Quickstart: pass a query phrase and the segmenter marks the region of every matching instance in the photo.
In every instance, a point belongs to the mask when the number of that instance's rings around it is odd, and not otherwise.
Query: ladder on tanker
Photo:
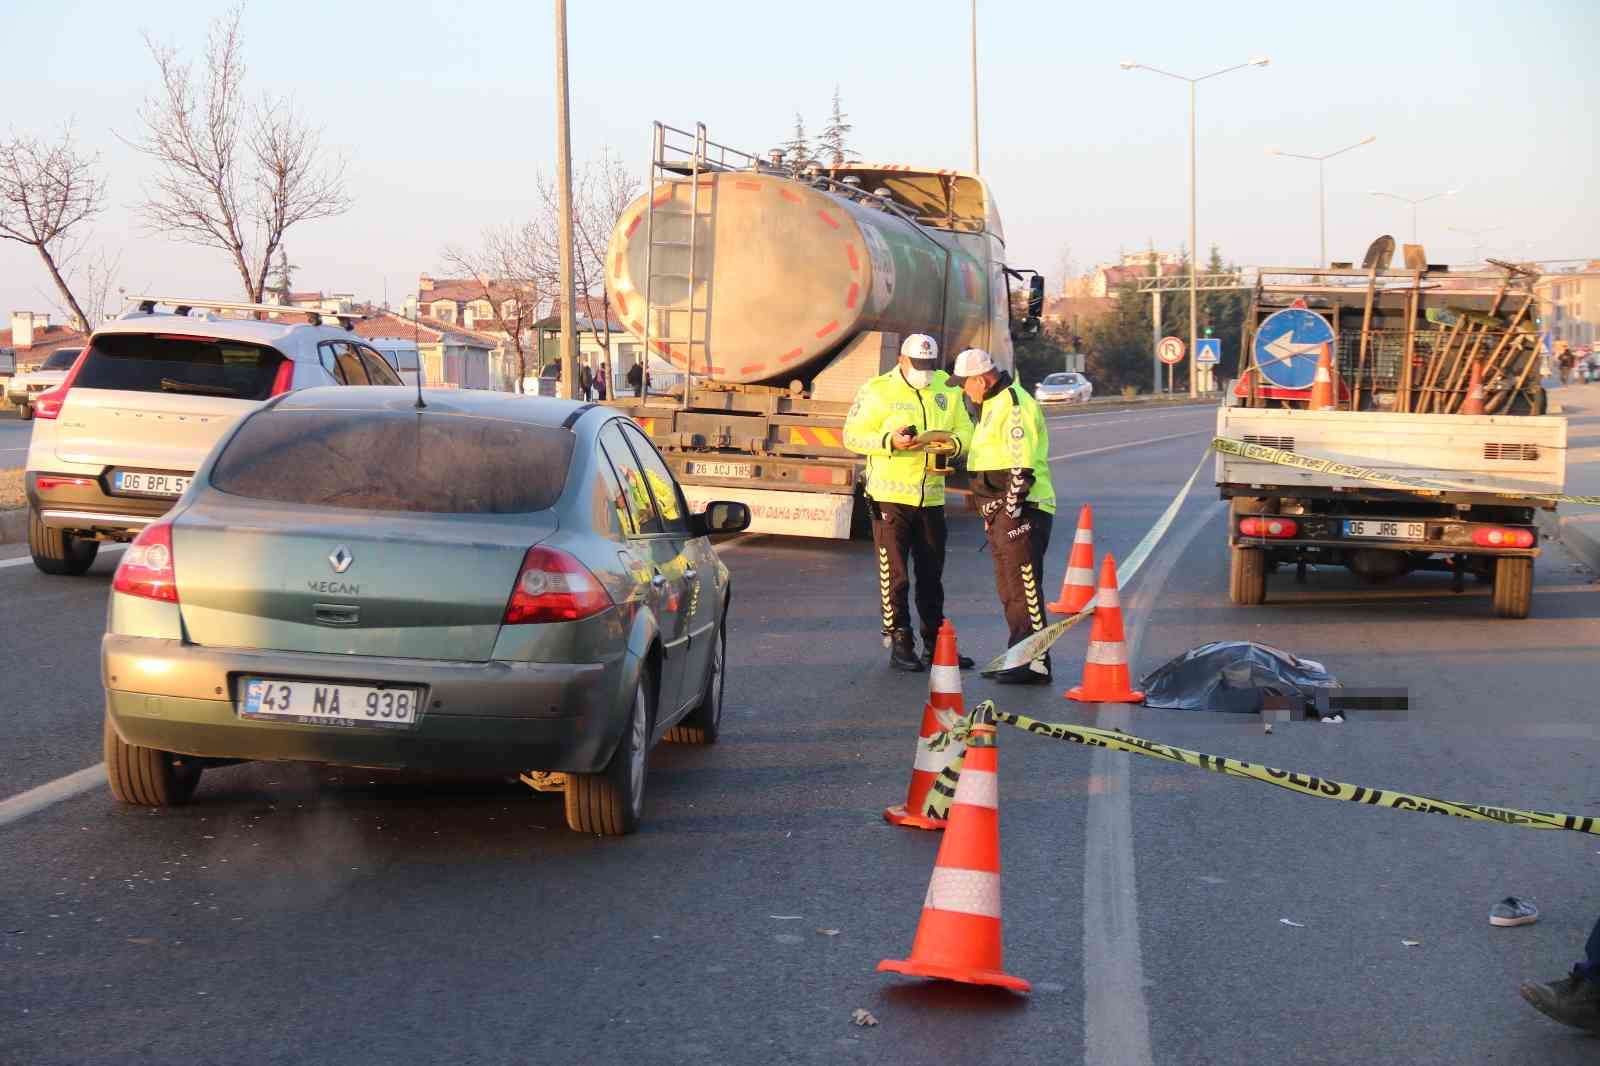
[[[788,173],[784,169],[763,163],[758,157],[708,140],[704,123],[697,123],[692,133],[657,121],[654,125],[644,224],[646,228],[646,259],[644,280],[643,361],[646,370],[652,351],[671,360],[676,353],[684,357],[683,407],[687,408],[695,369],[705,372],[710,360],[708,344],[709,278],[702,275],[708,250],[703,246],[712,231],[712,207],[709,195],[703,195],[702,175],[738,170]],[[682,192],[687,191],[687,205],[682,202]]]

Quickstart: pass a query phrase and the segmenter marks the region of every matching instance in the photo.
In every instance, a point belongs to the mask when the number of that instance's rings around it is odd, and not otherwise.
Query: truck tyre
[[[18,411],[18,416],[21,421],[30,421],[33,417],[32,406],[25,402],[17,405]]]
[[[128,744],[120,736],[106,714],[103,727],[103,751],[109,788],[115,799],[126,804],[151,807],[166,807],[186,803],[194,793],[202,772],[198,761],[157,749]]]
[[[726,619],[718,630],[713,646],[706,684],[699,702],[679,723],[665,732],[664,739],[670,742],[703,745],[715,744],[719,736],[722,717],[726,658]]]
[[[605,836],[619,836],[634,833],[640,825],[647,754],[652,723],[651,705],[655,682],[646,671],[640,677],[623,731],[610,762],[598,773],[568,773],[564,791],[565,815],[568,826],[574,832]]]
[[[1265,552],[1261,549],[1234,547],[1231,551],[1230,584],[1230,599],[1235,604],[1245,606],[1259,605],[1265,601],[1266,587]]]
[[[84,574],[92,565],[97,555],[98,541],[79,538],[45,526],[37,511],[30,506],[28,514],[28,537],[30,552],[37,569],[46,574],[78,576]]]
[[[1495,617],[1521,619],[1527,617],[1530,611],[1534,579],[1534,559],[1526,557],[1500,557],[1495,560],[1495,568],[1492,594]]]

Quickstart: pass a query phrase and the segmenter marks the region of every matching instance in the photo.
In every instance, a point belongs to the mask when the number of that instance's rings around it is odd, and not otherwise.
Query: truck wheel
[[[45,526],[36,509],[29,507],[28,538],[31,556],[38,570],[46,574],[78,576],[84,574],[92,565],[97,555],[99,545],[97,541],[78,538]]]
[[[1495,617],[1521,619],[1527,617],[1530,612],[1534,578],[1533,569],[1534,559],[1525,557],[1500,557],[1495,560],[1493,588],[1493,607]]]
[[[153,807],[165,807],[186,803],[191,797],[200,779],[202,768],[197,761],[160,750],[129,744],[120,737],[107,714],[103,727],[103,750],[109,789],[115,798],[125,804]]]
[[[32,406],[24,402],[18,404],[18,416],[20,420],[25,421],[31,420],[33,417]]]
[[[1230,583],[1230,599],[1234,604],[1246,606],[1259,605],[1266,600],[1266,587],[1265,552],[1261,549],[1234,547],[1231,552]]]

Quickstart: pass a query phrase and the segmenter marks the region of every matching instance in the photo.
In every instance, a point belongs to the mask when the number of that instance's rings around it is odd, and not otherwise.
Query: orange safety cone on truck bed
[[[1093,558],[1092,510],[1089,504],[1084,504],[1081,510],[1058,602],[1047,604],[1047,610],[1054,614],[1073,615],[1083,610],[1095,596],[1095,581]]]
[[[1329,344],[1323,342],[1318,359],[1308,407],[1311,411],[1334,410],[1336,406],[1331,367],[1331,349]]]
[[[876,970],[1024,991],[1032,989],[1028,981],[1004,973],[1003,963],[996,728],[988,706],[980,707],[972,729],[947,828],[936,859],[910,957],[903,960],[882,960]]]
[[[1474,359],[1471,365],[1468,393],[1458,413],[1464,415],[1481,415],[1485,413],[1482,367],[1479,361]]]
[[[929,698],[925,705],[906,802],[884,810],[884,818],[893,825],[940,831],[948,825],[946,819],[933,813],[933,790],[937,781],[959,762],[965,745],[952,741],[939,751],[931,749],[930,739],[947,730],[957,719],[964,716],[956,633],[949,620],[945,618],[938,631],[930,674]]]
[[[1068,691],[1065,698],[1085,702],[1108,703],[1141,703],[1145,693],[1132,690],[1122,623],[1114,557],[1108,551],[1103,560],[1082,684]]]

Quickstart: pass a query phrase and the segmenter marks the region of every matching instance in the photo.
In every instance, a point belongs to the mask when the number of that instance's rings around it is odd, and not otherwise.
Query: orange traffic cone
[[[1318,411],[1336,409],[1331,367],[1331,346],[1324,342],[1321,347],[1311,391],[1309,410]]]
[[[1083,610],[1094,597],[1092,509],[1087,503],[1081,509],[1066,572],[1057,602],[1046,605],[1052,614],[1073,615]]]
[[[948,825],[946,818],[934,814],[930,796],[937,781],[959,762],[965,745],[953,741],[937,752],[929,744],[933,737],[949,729],[956,719],[965,716],[962,696],[956,634],[949,620],[945,619],[941,624],[936,640],[930,675],[929,697],[924,708],[920,734],[917,741],[911,778],[905,803],[885,809],[884,818],[893,825],[940,831]]]
[[[904,960],[880,960],[877,970],[1029,992],[1030,982],[1003,973],[997,757],[994,720],[982,707],[974,723],[947,828],[937,856],[910,957]]]
[[[1485,415],[1484,395],[1481,364],[1477,359],[1471,363],[1468,393],[1458,413],[1464,415]]]
[[[1108,552],[1103,560],[1082,684],[1068,691],[1064,696],[1075,701],[1102,703],[1141,703],[1145,694],[1131,689],[1128,662],[1121,615],[1114,557]]]

